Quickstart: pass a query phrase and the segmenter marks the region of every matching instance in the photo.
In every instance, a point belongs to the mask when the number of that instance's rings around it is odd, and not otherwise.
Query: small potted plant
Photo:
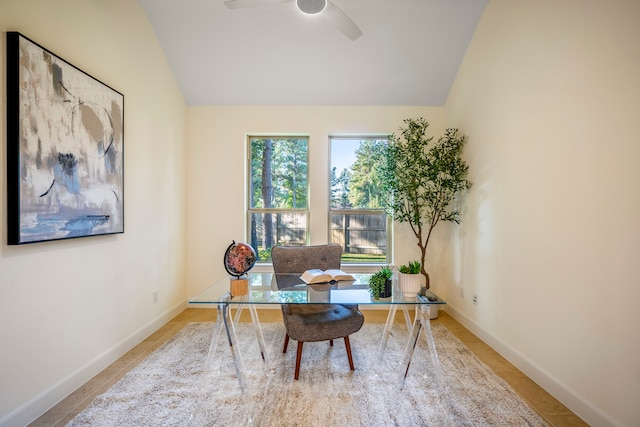
[[[380,270],[375,273],[370,277],[369,281],[369,285],[372,295],[375,300],[379,300],[381,298],[389,298],[392,294],[392,280],[391,280],[393,272],[391,268],[387,266],[382,266]]]
[[[414,297],[421,291],[421,278],[420,274],[422,265],[419,261],[415,260],[407,264],[400,266],[398,270],[399,273],[398,280],[399,287],[402,292],[404,297]]]

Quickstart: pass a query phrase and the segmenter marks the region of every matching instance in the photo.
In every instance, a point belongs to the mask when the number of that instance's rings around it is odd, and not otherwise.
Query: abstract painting
[[[8,244],[13,245],[124,232],[124,96],[21,34],[9,31],[6,38],[7,52],[7,144]]]

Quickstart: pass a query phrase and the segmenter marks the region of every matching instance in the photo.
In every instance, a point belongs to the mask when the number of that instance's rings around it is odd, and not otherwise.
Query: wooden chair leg
[[[344,339],[350,367],[350,370],[353,371],[355,370],[353,360],[352,355],[349,338],[348,336],[345,336]]]
[[[284,342],[283,351],[281,352],[286,353],[288,347],[289,339],[289,335],[287,334],[285,334],[285,338]]]
[[[297,349],[296,362],[294,378],[294,380],[298,380],[299,379],[299,375],[303,346],[304,342],[300,341],[298,341]]]
[[[332,348],[334,344],[333,340],[330,340],[330,345]]]

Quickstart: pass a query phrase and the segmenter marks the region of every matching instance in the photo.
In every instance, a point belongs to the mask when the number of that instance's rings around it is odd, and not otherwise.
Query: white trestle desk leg
[[[251,315],[253,328],[257,338],[261,353],[262,359],[266,366],[269,366],[268,359],[268,355],[261,326],[255,305],[256,304],[249,304],[249,310]]]
[[[380,362],[383,356],[393,324],[395,316],[397,309],[397,304],[392,304],[389,309],[387,318],[382,338],[379,344],[378,348],[377,357]]]
[[[217,310],[216,319],[213,328],[212,335],[207,358],[205,368],[208,371],[212,369],[216,351],[221,333],[224,328],[223,316],[224,310],[223,308],[225,304],[220,302],[217,306]]]
[[[412,323],[411,318],[409,314],[407,305],[403,303],[402,307],[406,325],[407,326],[407,330],[410,332],[412,327]],[[416,306],[416,317],[418,308]]]
[[[389,310],[382,338],[378,347],[377,356],[378,360],[381,361],[391,332],[397,311],[398,305],[396,304],[392,304]],[[401,304],[408,332],[410,333],[412,329],[412,322],[408,310],[407,304]],[[416,313],[417,316],[417,310]]]
[[[432,360],[437,390],[441,398],[445,398],[445,402],[449,402],[447,390],[442,373],[441,366],[439,360],[430,322],[430,311],[433,307],[430,305],[421,305],[419,309],[422,320],[424,335],[428,345],[428,349]]]
[[[241,394],[246,395],[247,393],[246,380],[244,374],[244,368],[240,352],[237,346],[237,337],[235,333],[234,323],[231,319],[231,315],[228,302],[220,302],[217,306],[217,314],[213,329],[209,351],[205,365],[205,371],[201,381],[201,389],[205,390],[210,387],[215,387],[215,379],[211,376],[211,372],[219,340],[223,329],[225,330],[229,346],[240,388]],[[207,416],[206,410],[208,403],[208,392],[205,392],[194,407],[194,411],[190,415],[191,422],[195,425],[205,425],[203,418]]]
[[[210,391],[214,380],[212,373],[215,358],[219,340],[224,326],[223,316],[225,303],[218,303],[217,308],[216,319],[212,330],[212,334],[209,349],[205,363],[203,375],[200,380],[200,385],[198,388],[205,391],[198,399],[193,408],[190,418],[191,423],[195,425],[201,425],[206,415],[206,410],[208,406]]]
[[[416,313],[413,324],[409,332],[409,336],[403,355],[403,357],[400,388],[401,390],[404,388],[406,377],[407,377],[413,354],[419,337],[419,333],[422,326],[420,318]]]
[[[239,322],[240,317],[244,307],[244,304],[237,304],[234,318],[233,323],[234,321],[234,326],[237,327]],[[238,298],[242,301],[246,301],[246,296],[242,296]]]
[[[261,353],[262,360],[268,365],[268,360],[265,342],[261,327],[255,306],[255,304],[248,304],[249,309],[252,321],[252,325],[257,338]],[[236,311],[234,317],[234,326],[237,327],[239,322],[240,317],[244,307],[247,301],[247,296],[240,296],[239,299],[242,303],[236,305]]]
[[[440,396],[445,398],[448,403],[448,398],[443,380],[441,368],[430,323],[430,304],[421,304],[416,307],[416,314],[409,340],[406,345],[403,360],[403,370],[401,382],[401,388],[403,388],[410,366],[412,357],[420,334],[420,330],[422,330],[426,339],[433,366],[437,390]]]
[[[246,393],[246,382],[244,374],[244,368],[241,355],[237,346],[237,338],[233,321],[230,318],[229,304],[225,302],[218,303],[218,312],[214,326],[206,364],[205,366],[208,371],[211,370],[221,332],[224,328],[229,346],[230,352],[233,360],[234,366],[242,394]]]
[[[223,322],[225,326],[231,354],[233,360],[234,366],[241,390],[242,394],[246,393],[246,382],[244,374],[244,368],[241,355],[237,343],[237,338],[234,324],[228,311],[228,304],[224,304],[223,309]]]

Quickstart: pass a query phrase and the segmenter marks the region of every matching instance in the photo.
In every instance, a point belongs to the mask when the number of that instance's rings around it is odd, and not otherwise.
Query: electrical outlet
[[[152,300],[153,304],[156,304],[158,301],[158,292],[156,291],[154,291],[152,295]]]
[[[478,305],[478,296],[479,295],[475,294],[473,296],[473,303],[474,305]]]

